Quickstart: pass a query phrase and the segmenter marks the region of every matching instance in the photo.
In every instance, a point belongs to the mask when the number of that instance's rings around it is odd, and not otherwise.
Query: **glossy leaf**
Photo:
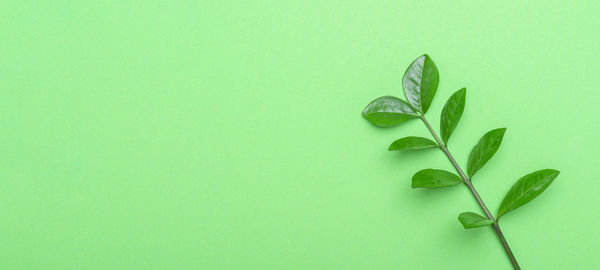
[[[408,150],[424,149],[431,148],[439,147],[437,143],[429,139],[421,137],[410,136],[410,137],[401,138],[395,141],[390,145],[388,149],[389,151]]]
[[[384,96],[376,99],[367,105],[362,114],[369,121],[375,125],[381,127],[388,127],[396,125],[410,119],[418,117],[418,115],[411,107],[408,103],[396,97],[390,96]]]
[[[488,226],[494,223],[493,221],[476,213],[470,212],[462,212],[458,217],[458,219],[462,224],[465,229],[475,228]]]
[[[497,216],[499,218],[505,214],[526,204],[541,194],[552,182],[559,174],[559,171],[550,169],[545,169],[534,172],[524,176],[517,181],[511,188],[506,195],[500,205]]]
[[[446,187],[456,185],[462,182],[461,178],[455,174],[444,170],[430,169],[425,169],[418,172],[413,176],[412,181],[412,188],[435,188]]]
[[[403,79],[403,88],[408,101],[416,110],[424,114],[428,109],[436,92],[439,81],[439,73],[435,64],[427,54],[424,54],[412,62],[405,72]]]
[[[449,98],[444,107],[442,111],[441,117],[440,128],[441,138],[445,145],[447,145],[448,140],[455,129],[463,113],[465,104],[466,92],[466,88],[462,88],[456,92]]]
[[[486,164],[497,151],[499,148],[503,138],[506,128],[498,128],[490,131],[484,135],[474,147],[471,152],[469,157],[467,169],[468,171],[469,177],[471,177]]]

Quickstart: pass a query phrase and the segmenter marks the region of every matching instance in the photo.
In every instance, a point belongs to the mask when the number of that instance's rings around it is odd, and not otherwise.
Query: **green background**
[[[393,140],[410,135],[429,136],[423,124],[415,120],[396,128],[377,129],[359,115],[369,101],[384,94],[403,97],[401,77],[411,60],[427,52],[440,69],[440,86],[427,117],[437,129],[442,104],[454,91],[467,86],[467,103],[464,115],[450,142],[450,149],[463,167],[470,150],[484,132],[497,127],[508,127],[501,149],[473,180],[489,208],[495,213],[503,195],[520,176],[538,169],[554,168],[563,172],[548,190],[530,204],[506,216],[500,224],[523,269],[598,269],[600,265],[600,194],[599,162],[600,40],[600,1],[259,1],[1,1],[0,5],[0,269],[510,269],[510,265],[492,229],[463,230],[456,217],[462,211],[481,212],[465,186],[436,190],[410,190],[411,174],[424,168],[452,169],[439,150],[395,154],[385,150]]]

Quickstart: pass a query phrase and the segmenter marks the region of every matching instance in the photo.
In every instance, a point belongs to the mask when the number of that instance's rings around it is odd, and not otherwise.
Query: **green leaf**
[[[545,169],[534,172],[524,176],[515,183],[508,192],[502,201],[498,211],[497,217],[499,218],[505,214],[526,204],[541,194],[552,182],[559,174],[559,171],[550,169]]]
[[[367,105],[362,114],[369,121],[375,125],[381,127],[388,127],[396,125],[410,119],[419,117],[418,115],[411,107],[408,103],[396,97],[390,96],[384,96],[376,99]]]
[[[466,88],[462,88],[456,92],[449,98],[444,107],[442,111],[441,118],[440,128],[442,141],[447,145],[448,140],[456,127],[462,115],[464,110],[466,93]]]
[[[474,147],[471,152],[469,158],[467,167],[468,171],[469,177],[471,177],[486,164],[497,151],[499,148],[503,138],[506,128],[498,128],[490,131],[484,135]]]
[[[431,148],[439,147],[437,143],[429,139],[421,137],[410,136],[410,137],[401,138],[395,141],[390,145],[388,149],[389,151],[408,150],[424,149]]]
[[[403,86],[405,94],[409,103],[419,112],[426,113],[431,103],[436,92],[439,81],[439,73],[435,64],[427,54],[424,54],[412,62],[405,72],[403,79]]]
[[[444,170],[430,169],[425,169],[418,172],[413,176],[412,181],[412,188],[435,188],[446,187],[456,185],[462,182],[461,178],[455,174]]]
[[[475,228],[488,226],[494,223],[493,221],[476,213],[470,212],[463,212],[458,216],[458,220],[461,222],[465,229]]]

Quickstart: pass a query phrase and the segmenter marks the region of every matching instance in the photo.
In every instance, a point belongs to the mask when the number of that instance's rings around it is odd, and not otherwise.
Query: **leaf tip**
[[[369,109],[370,105],[374,102],[370,102],[370,103],[366,105],[364,109],[362,111],[362,116],[365,117],[367,116]]]
[[[498,128],[494,130],[490,131],[492,132],[496,132],[498,133],[501,140],[502,140],[506,132],[507,128],[505,127],[501,128]]]
[[[372,123],[377,126],[377,125],[372,122],[370,116],[369,118],[369,114],[366,110],[366,107],[365,109],[362,113],[362,117],[366,120]]]
[[[560,171],[553,169],[547,169],[547,171],[549,171],[552,178],[555,179],[560,173]]]
[[[411,183],[411,188],[414,189],[418,188],[419,186],[417,185],[417,181],[415,177],[416,173],[415,175],[413,175]]]

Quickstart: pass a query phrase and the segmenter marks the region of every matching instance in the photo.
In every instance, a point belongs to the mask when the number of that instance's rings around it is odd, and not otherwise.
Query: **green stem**
[[[484,212],[488,219],[494,221],[492,226],[505,250],[508,257],[511,263],[515,270],[519,270],[521,269],[508,244],[500,228],[497,220],[493,216],[490,212],[485,204],[472,184],[470,180],[464,173],[451,154],[446,147],[439,138],[426,119],[422,114],[420,117],[425,124],[440,147],[440,148],[445,154],[448,158],[462,179],[464,183],[469,189],[475,198],[481,208]]]

